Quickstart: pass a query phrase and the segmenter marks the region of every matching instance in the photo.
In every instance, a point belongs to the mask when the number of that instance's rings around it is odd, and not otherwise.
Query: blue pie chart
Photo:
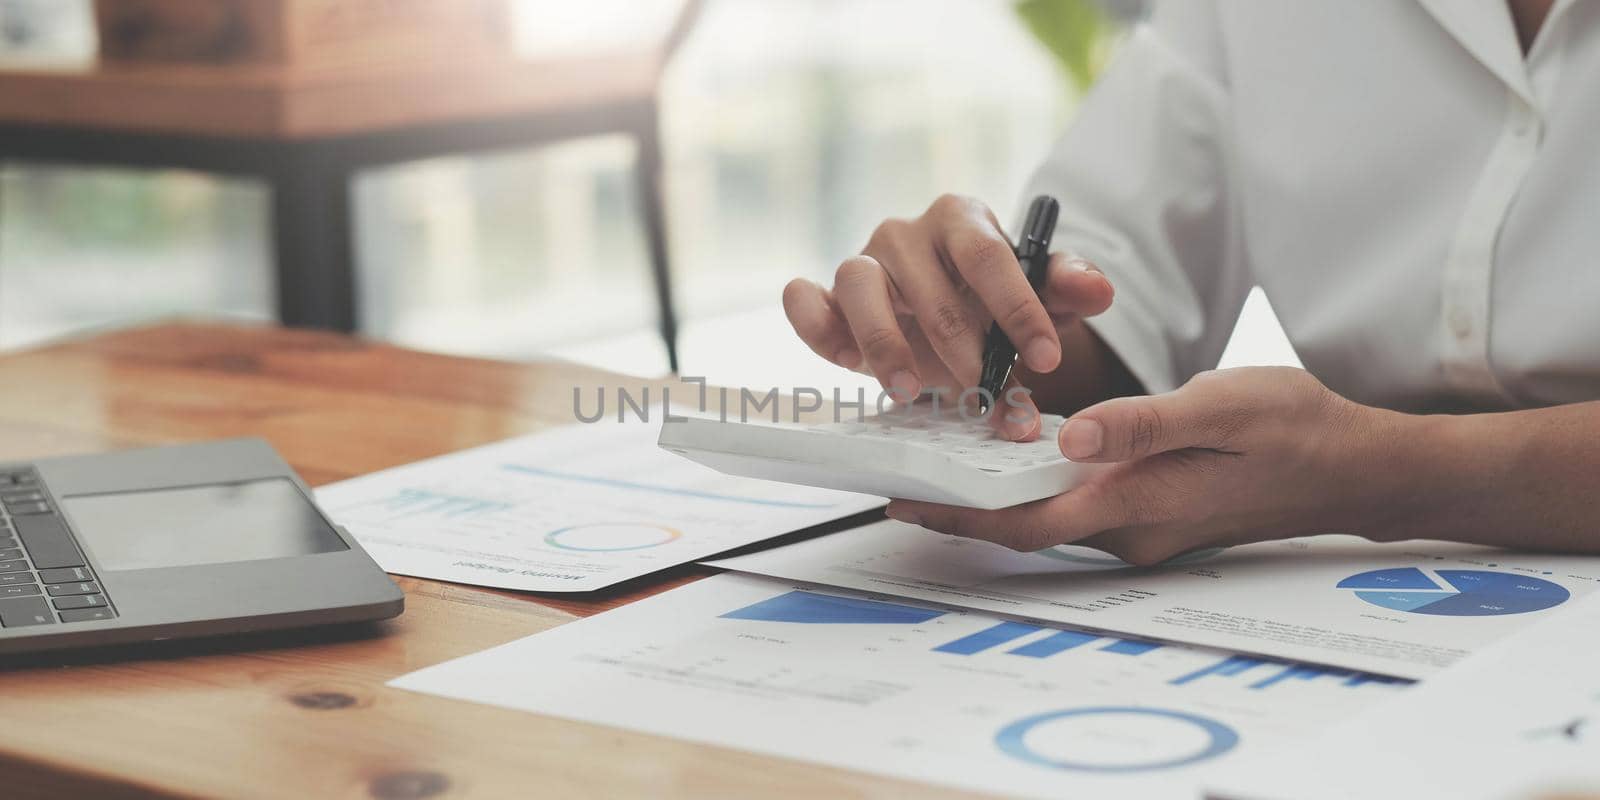
[[[1569,599],[1571,592],[1558,584],[1531,576],[1488,570],[1434,570],[1431,575],[1421,569],[1408,567],[1369,571],[1350,576],[1337,584],[1337,588],[1354,590],[1355,596],[1368,603],[1399,612],[1444,616],[1495,616],[1536,612],[1557,606]]]

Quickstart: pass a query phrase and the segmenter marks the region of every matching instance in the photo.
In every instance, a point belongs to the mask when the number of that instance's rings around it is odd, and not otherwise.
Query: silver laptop
[[[0,653],[116,644],[374,620],[396,616],[403,610],[403,593],[345,531],[331,523],[313,502],[308,488],[264,440],[239,440],[40,460],[29,463],[0,463]]]

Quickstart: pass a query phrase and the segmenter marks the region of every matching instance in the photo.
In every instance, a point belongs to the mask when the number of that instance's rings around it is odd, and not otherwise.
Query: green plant
[[[1033,34],[1051,53],[1073,87],[1081,94],[1091,86],[1109,55],[1120,27],[1106,14],[1095,0],[1020,0],[1015,4],[1018,15]]]

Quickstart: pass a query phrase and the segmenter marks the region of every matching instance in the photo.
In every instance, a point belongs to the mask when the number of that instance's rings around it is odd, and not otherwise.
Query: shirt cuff
[[[1178,388],[1179,384],[1172,366],[1173,362],[1170,347],[1160,332],[1140,323],[1135,313],[1126,306],[1120,308],[1115,304],[1104,313],[1084,320],[1089,328],[1100,337],[1149,394],[1164,393]]]

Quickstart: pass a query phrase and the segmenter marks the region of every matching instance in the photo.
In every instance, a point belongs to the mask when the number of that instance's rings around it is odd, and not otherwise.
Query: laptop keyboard
[[[116,614],[35,472],[27,469],[0,469],[0,627],[11,628],[112,619]]]

